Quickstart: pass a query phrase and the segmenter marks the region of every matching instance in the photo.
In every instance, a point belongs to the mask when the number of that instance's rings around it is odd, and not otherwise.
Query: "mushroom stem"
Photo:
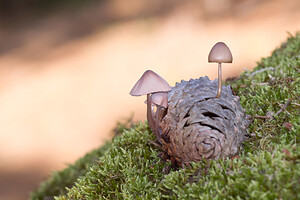
[[[161,138],[162,131],[159,127],[159,124],[157,123],[161,122],[164,109],[164,108],[158,105],[157,107],[156,116],[155,125],[156,131],[155,129],[155,134],[157,138],[160,143],[161,145],[162,143],[162,142],[160,138]]]
[[[147,120],[150,128],[153,132],[155,129],[155,120],[152,113],[152,106],[150,94],[147,94]]]
[[[217,96],[215,97],[220,98],[222,89],[222,72],[221,63],[218,63],[218,89]]]

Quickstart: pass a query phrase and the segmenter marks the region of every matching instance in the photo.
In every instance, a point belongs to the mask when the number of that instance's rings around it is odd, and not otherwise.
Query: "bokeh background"
[[[231,49],[234,59],[233,64],[224,64],[223,79],[237,76],[246,69],[251,70],[262,57],[269,56],[272,50],[288,37],[289,33],[293,34],[300,29],[300,0],[166,0],[132,0],[128,1],[116,0],[54,0],[50,1],[38,0],[0,0],[0,199],[27,199],[29,192],[38,186],[39,182],[48,177],[53,170],[60,170],[86,153],[111,139],[113,130],[117,123],[132,118],[135,122],[146,119],[145,97],[131,97],[128,93],[145,70],[151,69],[166,79],[171,86],[182,79],[197,78],[201,76],[208,76],[212,79],[217,78],[217,65],[207,63],[207,56],[212,46],[219,41],[225,42]]]

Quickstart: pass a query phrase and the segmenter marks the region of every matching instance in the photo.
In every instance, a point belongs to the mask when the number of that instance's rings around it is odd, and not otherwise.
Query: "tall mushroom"
[[[215,44],[211,50],[208,57],[208,62],[213,62],[218,63],[218,89],[217,96],[215,97],[219,98],[221,94],[222,88],[222,72],[221,63],[232,63],[233,60],[232,55],[230,50],[226,44],[222,42],[219,42]]]
[[[171,90],[170,86],[164,79],[154,72],[150,70],[147,70],[136,83],[130,92],[130,95],[135,96],[147,95],[147,118],[149,126],[152,131],[156,131],[156,124],[152,111],[152,103],[150,95],[154,93],[161,92],[167,92]]]

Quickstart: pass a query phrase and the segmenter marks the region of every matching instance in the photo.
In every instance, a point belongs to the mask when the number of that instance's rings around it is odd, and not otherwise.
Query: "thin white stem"
[[[222,72],[221,63],[218,63],[218,87],[217,98],[220,98],[222,89]]]
[[[155,123],[156,131],[155,129],[155,134],[159,142],[162,144],[160,137],[161,139],[161,129],[159,127],[159,121],[161,121],[162,113],[163,110],[161,106],[157,106],[156,117]]]
[[[152,104],[150,94],[147,94],[147,119],[149,126],[152,131],[155,131],[156,127],[155,129],[155,120],[152,113]]]

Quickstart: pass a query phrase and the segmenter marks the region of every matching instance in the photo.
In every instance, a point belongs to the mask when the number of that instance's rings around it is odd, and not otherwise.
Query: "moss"
[[[66,187],[70,187],[73,186],[75,181],[81,176],[85,175],[91,166],[97,164],[98,162],[99,157],[103,156],[104,152],[110,147],[110,143],[106,143],[106,144],[95,150],[87,154],[82,158],[78,160],[75,164],[71,165],[70,165],[65,169],[61,171],[55,172],[52,175],[49,179],[42,183],[41,184],[39,188],[31,195],[31,199],[43,199],[47,197],[51,197],[65,194],[67,191]]]
[[[162,173],[164,167],[170,163],[164,163],[159,157],[159,150],[148,142],[155,139],[146,124],[142,123],[133,128],[122,130],[123,134],[116,136],[111,143],[103,147],[106,151],[101,148],[97,151],[93,152],[61,172],[57,172],[47,181],[42,184],[39,190],[33,193],[32,199],[41,199],[50,195],[49,191],[54,189],[59,192],[55,194],[57,200],[74,199],[300,199],[300,168],[299,127],[300,115],[299,110],[300,78],[299,74],[300,66],[300,34],[293,35],[267,58],[263,58],[257,65],[253,72],[245,72],[236,80],[230,83],[235,91],[241,98],[241,104],[249,115],[253,116],[253,121],[249,128],[250,139],[244,145],[244,149],[237,157],[230,159],[206,161],[192,164],[185,168],[177,170],[172,169],[170,173],[166,175]],[[291,101],[286,110],[278,114],[282,107],[289,100]],[[265,119],[258,116],[273,116],[273,119]]]

